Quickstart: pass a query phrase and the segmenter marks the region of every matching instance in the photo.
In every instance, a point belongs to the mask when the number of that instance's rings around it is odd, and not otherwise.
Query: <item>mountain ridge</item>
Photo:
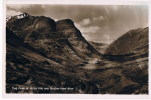
[[[23,39],[24,43],[28,44],[29,46],[33,48],[38,52],[48,58],[52,59],[56,61],[58,60],[62,62],[63,63],[67,62],[67,59],[71,59],[71,61],[74,60],[85,59],[89,56],[98,56],[98,58],[101,54],[86,41],[79,30],[75,27],[73,21],[69,19],[66,19],[55,22],[53,19],[47,17],[41,16],[36,17],[28,15],[23,18],[19,19],[17,19],[16,16],[7,21],[7,28],[8,28],[13,31],[16,35],[22,39]],[[68,53],[69,51],[70,55],[73,55],[73,58],[69,58]],[[63,53],[64,57],[65,58],[59,57],[61,53],[61,56]],[[68,52],[65,51],[67,50]],[[70,64],[65,64],[68,65]]]

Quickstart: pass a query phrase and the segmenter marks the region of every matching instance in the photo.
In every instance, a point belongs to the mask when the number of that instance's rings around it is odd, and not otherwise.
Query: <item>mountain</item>
[[[146,92],[147,94],[148,88],[148,64],[149,46],[148,48],[149,44],[147,43],[149,43],[148,39],[149,29],[147,26],[146,28],[142,28],[131,30],[120,37],[115,41],[108,46],[105,52],[105,53],[102,58],[108,60],[113,61],[120,62],[120,66],[122,67],[121,73],[126,77],[140,85],[140,87],[136,89],[139,89],[137,90],[133,93],[135,94],[139,94],[140,93],[142,94]],[[124,93],[128,90],[124,89],[126,90],[122,89],[124,90],[119,93],[124,92]],[[131,88],[133,87],[129,87],[127,88]]]
[[[82,35],[79,29],[76,28],[73,21],[69,19],[65,19],[57,21],[56,22],[52,19],[48,17],[42,16],[32,16],[26,13],[15,16],[11,16],[7,21],[6,26],[6,93],[65,93],[72,94],[70,93],[83,94],[148,94],[148,54],[148,47],[146,43],[148,43],[148,28],[135,30],[131,31],[131,38],[127,33],[109,45],[102,43],[97,43],[86,40]],[[115,45],[119,48],[118,52],[112,48],[112,45]],[[133,51],[127,50],[123,51],[123,48],[127,48],[129,45]],[[118,43],[122,45],[116,45]],[[141,43],[136,43],[139,41]]]
[[[133,30],[130,31],[126,33],[111,44],[110,45],[106,50],[105,54],[116,55],[123,55],[133,53],[139,52],[139,50],[145,48],[145,46],[148,46],[148,27],[144,28],[141,28]],[[146,48],[147,49],[143,52],[147,52],[148,49]]]
[[[101,54],[90,45],[84,38],[81,34],[81,33],[74,25],[73,21],[72,21],[69,19],[61,20],[56,22],[52,19],[47,17],[41,16],[36,16],[38,17],[27,15],[29,14],[23,14],[21,15],[15,16],[11,18],[11,19],[7,21],[7,27],[12,31],[13,31],[15,35],[24,40],[22,41],[27,44],[36,51],[40,53],[42,55],[50,59],[62,64],[66,66],[71,66],[76,64],[76,66],[78,62],[79,64],[83,62],[84,60],[85,59],[91,56],[98,56],[98,58]]]
[[[144,28],[141,28],[133,30],[131,30],[123,35],[123,36],[120,37],[115,41],[108,46],[104,54],[105,54],[104,57],[109,59],[111,60],[124,61],[140,58],[149,56],[148,55],[148,27]]]
[[[49,86],[54,87],[73,87],[72,93],[78,93],[81,89],[80,85],[85,83],[81,82],[82,77],[77,76],[75,70],[78,67],[86,63],[87,59],[95,57],[99,58],[101,54],[88,43],[81,34],[81,33],[74,25],[73,21],[69,19],[61,20],[56,22],[52,19],[47,17],[41,16],[31,16],[25,13],[17,16],[13,16],[7,21],[6,36],[6,44],[7,49],[6,58],[6,92],[9,93],[41,93],[39,92],[46,93],[67,93],[71,93],[71,91],[66,92],[61,90],[55,91],[50,91],[42,90],[44,91],[36,90],[13,90],[12,87],[22,87],[26,86],[35,87],[45,87]]]
[[[97,55],[101,56],[101,52],[100,54],[96,49],[94,49],[92,45],[91,46],[82,35],[80,31],[76,28],[72,20],[68,19],[63,19],[65,20],[61,20],[56,22],[57,30],[59,33],[63,33],[66,37],[73,47],[77,52],[79,56],[83,56],[88,55],[88,57],[94,55],[94,54]]]

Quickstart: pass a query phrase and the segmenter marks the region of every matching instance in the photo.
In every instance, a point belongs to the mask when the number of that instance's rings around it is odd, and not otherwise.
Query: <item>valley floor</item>
[[[22,54],[22,55],[15,53],[16,54],[12,56],[17,58],[9,59],[7,62],[7,90],[6,88],[7,93],[69,93],[100,94],[148,94],[148,58],[146,57],[134,60],[135,61],[129,61],[121,63],[115,61],[101,60],[97,58],[88,59],[88,62],[82,65],[74,67],[68,68],[62,66],[57,64],[52,61],[37,55],[38,58],[42,58],[44,60],[42,61],[36,61],[34,57],[29,56]],[[23,88],[27,87],[27,90]],[[17,63],[14,61],[16,59]],[[8,58],[11,55],[9,54]],[[31,88],[35,88],[35,90],[33,89]],[[46,89],[41,89],[44,88]]]

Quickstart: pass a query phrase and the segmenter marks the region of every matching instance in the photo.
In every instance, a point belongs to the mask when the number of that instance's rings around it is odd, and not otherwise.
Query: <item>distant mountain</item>
[[[144,48],[148,46],[148,27],[144,28],[140,28],[135,30],[132,30],[128,32],[122,36],[112,43],[110,45],[106,50],[105,54],[116,55],[123,55],[132,53],[136,53],[140,51],[139,50]],[[146,48],[147,49],[143,52],[147,52],[148,49]]]
[[[148,55],[148,27],[144,28],[141,28],[133,30],[131,30],[123,35],[123,36],[120,37],[115,41],[108,46],[104,54],[105,54],[104,57],[109,59],[112,60],[122,61],[136,59],[142,57],[147,57]]]

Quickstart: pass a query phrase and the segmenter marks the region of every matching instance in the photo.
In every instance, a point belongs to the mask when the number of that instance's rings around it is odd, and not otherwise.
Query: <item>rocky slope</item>
[[[148,51],[148,46],[144,46],[147,41],[148,33],[147,29],[140,29],[143,31],[138,31],[132,36],[135,40],[137,36],[141,44],[136,42],[132,43],[133,39],[131,41],[126,43],[132,44],[133,50],[136,52],[126,51],[128,50],[122,51],[123,49],[119,46],[125,45],[126,40],[130,38],[125,35],[121,38],[128,37],[125,39],[117,40],[110,45],[106,51],[106,55],[102,55],[102,53],[98,52],[100,47],[104,46],[104,45],[91,42],[87,42],[78,29],[74,26],[74,22],[72,20],[68,19],[61,20],[56,22],[52,19],[47,17],[41,16],[31,16],[25,13],[18,16],[13,16],[7,21],[6,36],[6,45],[7,49],[6,58],[6,92],[9,93],[71,93],[108,94],[148,94],[148,60],[147,55],[142,57],[141,55]],[[113,50],[112,52],[110,48],[118,42],[125,41],[118,45],[119,53],[112,48]],[[117,58],[117,55],[123,58],[127,57],[127,59],[122,61],[122,62],[117,59],[111,59],[113,58]],[[131,59],[136,56],[137,59]],[[101,49],[104,50],[104,48]]]
[[[144,47],[147,46],[148,46],[148,27],[145,28],[141,28],[133,30],[130,31],[126,33],[111,44],[110,45],[106,50],[105,54],[106,52],[106,54],[115,55],[123,55],[132,53],[136,53],[140,51],[138,50],[145,49],[144,53],[145,52],[149,52],[147,51],[148,49]]]
[[[90,45],[82,36],[79,30],[75,27],[73,22],[71,20],[67,19],[56,22],[52,19],[47,17],[41,16],[36,17],[28,15],[29,14],[22,14],[24,15],[19,15],[19,17],[19,18],[16,16],[12,17],[11,19],[7,21],[7,27],[14,32],[14,34],[18,36],[19,38],[23,39],[23,42],[27,44],[35,50],[44,56],[50,59],[62,64],[66,66],[71,66],[82,62],[88,57],[96,56],[100,56],[101,54]],[[20,17],[20,16],[24,16],[22,17]]]
[[[148,38],[149,28],[147,27],[145,28],[141,28],[133,30],[130,31],[126,33],[111,44],[108,47],[105,52],[105,55],[102,57],[105,59],[109,59],[107,60],[113,61],[120,62],[120,63],[122,67],[122,74],[126,77],[140,85],[141,87],[140,89],[134,92],[135,93],[147,93],[148,89],[148,53],[149,55],[148,46]],[[125,91],[124,89],[123,91]]]
[[[105,54],[107,55],[103,56],[111,60],[121,61],[121,62],[134,59],[145,57],[148,57],[148,27],[144,28],[141,28],[133,30],[130,31],[126,33],[115,41],[109,45],[110,46],[106,49]]]

